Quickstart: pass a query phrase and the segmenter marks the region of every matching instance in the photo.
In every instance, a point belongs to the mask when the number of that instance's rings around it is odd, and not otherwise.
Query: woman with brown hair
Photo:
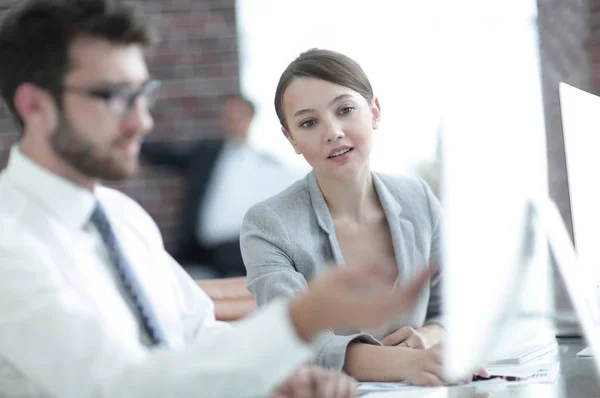
[[[374,132],[379,127],[381,111],[379,102],[364,71],[355,61],[344,55],[333,51],[314,49],[303,53],[287,67],[280,79],[275,96],[275,108],[285,136],[297,154],[301,154],[313,168],[309,174],[279,194],[254,206],[247,212],[241,234],[241,246],[248,277],[248,287],[261,306],[278,297],[291,296],[305,289],[312,278],[330,266],[357,266],[386,263],[397,275],[395,287],[439,260],[441,206],[425,182],[412,178],[382,174],[370,170],[370,159]],[[413,311],[382,330],[366,331],[333,331],[322,336],[318,345],[318,363],[326,367],[344,370],[358,380],[381,381],[407,380],[418,385],[443,385],[440,344],[443,336],[440,307],[440,270],[433,270],[428,286]]]

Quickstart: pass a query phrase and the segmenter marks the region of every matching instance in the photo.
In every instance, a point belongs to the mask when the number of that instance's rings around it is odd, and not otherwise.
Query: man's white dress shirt
[[[165,251],[159,230],[149,215],[134,201],[118,191],[98,186],[93,193],[47,171],[29,159],[15,146],[11,151],[8,167],[0,176],[0,397],[29,397],[46,396],[66,398],[105,397],[263,397],[297,366],[311,359],[314,349],[300,340],[291,324],[286,302],[278,302],[256,315],[233,326],[215,321],[213,302]],[[97,199],[101,202],[122,248],[143,287],[147,290],[169,344],[168,349],[153,349],[119,282],[100,236],[89,221]]]
[[[243,220],[247,211],[251,206],[268,198],[280,192],[302,177],[302,174],[272,160],[263,155],[246,142],[232,142],[225,144],[215,163],[213,172],[207,189],[206,198],[202,202],[198,213],[201,218],[196,232],[199,241],[207,245],[216,245],[238,240]]]

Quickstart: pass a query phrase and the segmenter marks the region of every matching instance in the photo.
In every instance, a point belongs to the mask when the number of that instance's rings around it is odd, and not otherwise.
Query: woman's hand
[[[411,327],[403,327],[384,338],[381,342],[383,346],[397,346],[418,349],[428,349],[443,342],[444,330],[439,324],[431,324],[415,329]]]

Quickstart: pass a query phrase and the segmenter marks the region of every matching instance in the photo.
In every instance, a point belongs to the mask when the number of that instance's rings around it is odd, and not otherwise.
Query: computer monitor
[[[483,101],[473,101],[468,104],[457,104],[445,118],[442,146],[442,182],[441,197],[444,207],[443,242],[443,302],[447,335],[445,345],[445,371],[449,380],[461,379],[496,357],[504,355],[517,347],[543,343],[554,337],[552,325],[554,317],[548,247],[553,256],[589,343],[595,353],[600,353],[600,321],[594,287],[585,268],[580,265],[568,233],[556,206],[549,198],[545,186],[545,143],[543,132],[528,130],[521,125],[529,109],[516,103],[499,104],[495,107]],[[600,354],[595,359],[600,370]]]
[[[559,83],[559,90],[565,153],[574,240],[579,264],[585,274],[594,285],[595,294],[595,302],[600,305],[600,252],[598,248],[599,239],[597,231],[600,224],[600,192],[597,180],[597,172],[600,168],[600,97],[564,83]]]
[[[517,98],[512,103],[500,100],[501,97],[484,87],[471,87],[472,93],[462,93],[462,100],[450,105],[444,120],[441,157],[441,200],[444,208],[443,237],[443,304],[447,337],[445,347],[445,366],[449,380],[461,378],[491,361],[532,344],[545,344],[555,340],[552,324],[547,318],[533,316],[524,317],[520,314],[550,314],[552,310],[552,289],[548,252],[545,237],[540,233],[531,199],[547,196],[545,140],[543,128],[535,129],[527,124],[531,111]],[[506,92],[509,88],[494,87]]]
[[[598,248],[600,241],[598,230],[600,223],[600,183],[598,183],[598,172],[600,168],[600,97],[564,83],[559,83],[559,91],[566,163],[573,229],[574,240],[577,254],[580,264],[588,270],[588,275],[594,280],[596,287],[600,286],[600,252]]]

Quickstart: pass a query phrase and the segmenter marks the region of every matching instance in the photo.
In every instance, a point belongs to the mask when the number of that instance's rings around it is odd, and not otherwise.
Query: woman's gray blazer
[[[307,282],[330,265],[344,266],[344,262],[330,213],[313,171],[277,195],[251,207],[246,214],[241,231],[241,249],[247,272],[247,286],[261,306],[276,298],[289,297],[307,288]],[[398,270],[398,281],[405,281],[433,262],[439,262],[441,243],[440,234],[441,206],[424,180],[388,175],[372,172],[373,183],[389,224]],[[379,344],[378,339],[402,326],[418,327],[431,323],[440,323],[441,312],[440,293],[440,273],[436,272],[412,311],[398,319],[383,331],[364,333],[330,332],[324,334],[317,343],[318,351],[316,363],[327,368],[342,369],[348,344],[356,340],[372,344]]]

